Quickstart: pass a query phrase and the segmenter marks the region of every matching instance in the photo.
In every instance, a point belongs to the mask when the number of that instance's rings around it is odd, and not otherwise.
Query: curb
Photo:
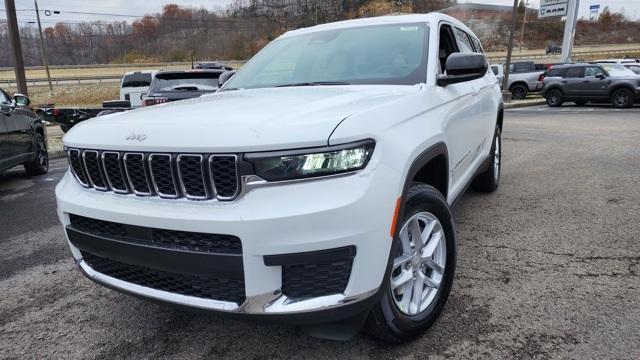
[[[546,104],[546,100],[542,99],[543,100],[530,101],[526,102],[510,103],[506,103],[504,107],[506,109],[520,108],[525,107],[542,105]]]

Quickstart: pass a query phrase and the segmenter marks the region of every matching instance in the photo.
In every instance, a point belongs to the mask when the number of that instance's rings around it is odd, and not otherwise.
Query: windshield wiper
[[[350,85],[350,83],[345,81],[318,81],[314,82],[304,82],[288,84],[274,86],[277,87],[287,87],[306,86],[320,86],[341,85]]]

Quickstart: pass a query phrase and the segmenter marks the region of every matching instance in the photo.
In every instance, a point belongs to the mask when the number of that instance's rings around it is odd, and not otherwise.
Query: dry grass
[[[131,71],[136,71],[152,69],[165,70],[187,69],[191,66],[183,64],[175,64],[167,63],[160,66],[148,66],[131,64],[124,67],[107,67],[85,68],[59,69],[51,68],[51,78],[62,77],[85,76],[103,76],[116,75],[121,76],[125,73]],[[25,71],[27,79],[46,78],[46,74],[45,70],[33,70],[29,69]],[[15,79],[15,74],[13,70],[6,70],[4,71],[0,71],[0,83],[2,80]],[[224,61],[229,65],[235,68],[239,68],[242,64],[242,62],[236,61]]]
[[[29,87],[29,96],[34,107],[45,104],[55,103],[57,107],[97,107],[101,106],[102,102],[108,100],[117,100],[119,96],[119,83],[107,84],[67,85],[63,85],[55,86],[51,93],[47,86]],[[11,94],[16,93],[16,88],[11,89],[5,89]]]

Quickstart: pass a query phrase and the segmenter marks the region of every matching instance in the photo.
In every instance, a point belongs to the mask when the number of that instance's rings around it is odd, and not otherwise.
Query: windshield
[[[619,64],[602,64],[602,66],[607,72],[610,76],[635,76],[635,73],[624,66]]]
[[[144,87],[149,86],[152,80],[150,73],[131,73],[133,74],[128,74],[124,76],[122,83],[122,88],[131,87]]]
[[[427,26],[420,24],[399,24],[395,25],[374,26],[329,30],[282,38],[271,43],[261,51],[225,84],[225,89],[245,89],[284,86],[367,84],[383,84],[412,85],[425,82],[426,76],[426,52],[428,40]]]
[[[218,79],[221,73],[215,72],[181,72],[179,73],[169,73],[157,74],[152,83],[151,87],[152,91],[158,92],[177,91],[215,91],[218,87]]]

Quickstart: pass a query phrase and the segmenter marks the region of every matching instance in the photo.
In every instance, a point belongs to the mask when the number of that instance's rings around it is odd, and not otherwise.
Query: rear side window
[[[566,71],[566,68],[551,68],[548,72],[546,76],[549,77],[563,77]]]
[[[457,39],[458,45],[460,49],[460,52],[467,53],[475,52],[474,49],[473,45],[468,34],[462,30],[457,28],[455,28],[455,35]]]
[[[510,72],[513,73],[522,73],[531,72],[535,70],[535,66],[533,62],[517,62],[512,64],[511,63]]]
[[[584,77],[584,67],[570,67],[572,68],[568,68],[564,76],[566,78],[580,78]]]
[[[122,88],[130,87],[145,87],[150,85],[152,80],[150,73],[134,73],[126,75],[123,79]]]

